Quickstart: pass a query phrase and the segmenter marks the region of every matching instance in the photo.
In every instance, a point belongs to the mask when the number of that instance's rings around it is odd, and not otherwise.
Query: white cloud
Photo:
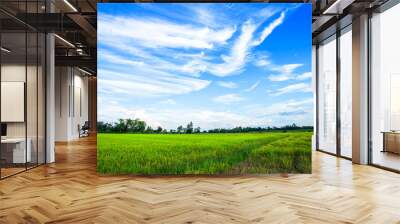
[[[230,104],[240,102],[244,100],[244,98],[237,94],[225,94],[227,95],[223,95],[213,98],[213,101],[218,103],[225,104]]]
[[[293,123],[300,125],[312,125],[312,116],[313,98],[300,100],[291,100],[270,105],[256,105],[246,108],[246,110],[241,112],[222,111],[200,108],[170,108],[166,109],[149,107],[145,108],[138,108],[126,106],[124,103],[110,102],[99,104],[99,120],[104,121],[115,121],[119,118],[138,118],[143,120],[152,127],[160,126],[167,129],[175,129],[180,125],[185,125],[191,121],[193,122],[195,126],[199,126],[204,130],[219,128],[231,128],[239,126],[245,127],[246,126],[280,126]]]
[[[152,18],[139,18],[116,16],[104,14],[99,15],[99,28],[100,38],[104,37],[110,37],[120,39],[128,39],[131,41],[135,41],[148,48],[158,48],[162,47],[169,48],[183,48],[206,49],[212,49],[215,44],[225,44],[228,39],[230,39],[235,31],[235,27],[229,27],[222,29],[218,29],[214,30],[207,27],[196,27],[191,25],[169,22]]]
[[[175,100],[171,99],[167,99],[165,100],[164,100],[160,102],[161,104],[170,105],[176,105],[177,104]]]
[[[190,24],[191,25],[151,18],[141,17],[142,18],[114,16],[103,14],[99,17],[99,39],[101,44],[116,49],[123,51],[128,54],[133,55],[133,58],[125,58],[115,61],[118,63],[128,62],[133,65],[134,61],[144,61],[155,69],[178,72],[190,76],[199,77],[201,73],[207,72],[220,77],[228,76],[240,73],[245,66],[252,48],[262,43],[273,30],[283,22],[284,13],[277,19],[271,22],[261,33],[260,37],[254,41],[254,34],[261,24],[257,24],[250,19],[241,26],[241,33],[233,41],[232,48],[230,48],[228,54],[221,56],[222,63],[213,61],[209,58],[205,56],[205,50],[217,50],[226,48],[227,41],[231,39],[236,31],[236,25],[228,25],[216,24],[209,26],[206,24],[215,23],[215,15],[205,8],[198,7],[194,12],[200,22],[196,25]],[[174,49],[197,50],[202,52],[175,54]],[[258,66],[265,66],[269,64],[268,59],[262,59],[257,62]],[[170,58],[162,58],[158,55],[176,55]],[[271,10],[267,16],[271,16],[277,12],[277,10]],[[112,62],[111,54],[103,58]],[[102,48],[98,47],[101,53]],[[98,55],[102,58],[102,53]]]
[[[313,98],[308,98],[310,99],[294,100],[292,99],[290,100],[277,103],[267,106],[263,106],[257,105],[253,107],[248,108],[248,110],[253,111],[256,116],[270,116],[279,115],[283,113],[289,113],[300,110],[308,110],[306,109],[313,106]]]
[[[272,33],[275,28],[282,24],[285,17],[285,12],[281,12],[280,16],[266,27],[262,32],[258,40],[253,41],[252,44],[254,46],[256,46],[260,44]]]
[[[275,66],[270,69],[273,71],[275,71],[279,73],[280,74],[273,74],[268,76],[268,79],[272,81],[284,81],[292,79],[297,79],[297,77],[294,73],[295,69],[296,69],[302,66],[302,64],[287,64],[285,65],[279,66]]]
[[[298,83],[294,84],[291,84],[287,86],[280,88],[272,92],[273,94],[277,96],[289,93],[298,92],[312,92],[312,90],[309,83]]]
[[[303,80],[308,79],[312,77],[312,72],[306,72],[302,74],[297,76],[296,79],[301,80]]]
[[[98,80],[99,86],[99,90],[107,94],[122,94],[126,97],[131,96],[159,96],[183,94],[201,90],[207,87],[210,83],[210,81],[195,78],[178,76],[156,71],[147,70],[142,70],[146,76],[140,75],[143,73],[135,74],[136,73],[131,74],[130,73],[99,69],[98,74],[102,78]]]
[[[255,61],[254,64],[259,67],[265,67],[272,64],[271,63],[271,62],[266,59],[259,59]]]
[[[252,116],[258,118],[258,120],[266,120],[268,119],[272,121],[268,125],[280,126],[295,123],[299,125],[312,125],[313,121],[313,116],[312,118],[313,110],[313,98],[306,98],[304,99],[296,100],[292,99],[290,100],[272,104],[267,106],[263,105],[254,105],[246,108],[249,114],[252,114]]]
[[[202,24],[211,27],[218,26],[218,24],[216,22],[217,20],[214,15],[211,11],[204,7],[196,7],[193,9],[197,15],[197,22],[201,23]]]
[[[255,90],[258,86],[260,83],[260,81],[258,81],[252,85],[248,88],[243,91],[247,92],[251,92]]]
[[[269,80],[274,81],[284,81],[288,80],[292,78],[291,75],[292,74],[281,74],[277,75],[269,75],[268,78]]]
[[[245,66],[248,55],[250,50],[254,47],[260,44],[271,34],[273,30],[283,22],[284,17],[284,13],[282,12],[280,17],[268,25],[263,31],[261,35],[258,40],[254,40],[253,36],[255,31],[258,27],[255,23],[249,20],[242,26],[241,34],[234,44],[228,56],[224,55],[222,57],[224,63],[211,65],[210,72],[217,76],[223,77],[234,74],[241,71],[241,69]],[[268,65],[270,62],[264,59],[258,62],[259,65],[264,66]]]
[[[194,126],[199,126],[204,130],[219,128],[232,128],[238,126],[265,126],[271,120],[265,119],[258,119],[252,116],[235,112],[223,111],[218,111],[210,109],[198,108],[171,108],[167,109],[153,108],[138,108],[123,106],[120,104],[106,104],[102,103],[99,107],[99,120],[109,122],[115,121],[119,118],[138,118],[145,121],[149,126],[155,127],[160,126],[167,129],[175,129],[180,125],[185,125],[191,121],[193,122]]]
[[[218,85],[222,87],[233,89],[238,87],[238,85],[236,83],[229,81],[230,82],[220,81],[216,83],[218,84]]]
[[[210,72],[215,75],[222,77],[230,75],[241,70],[245,64],[246,58],[248,54],[250,43],[252,40],[253,34],[257,27],[253,22],[247,21],[242,27],[241,34],[235,42],[232,47],[229,55],[223,55],[221,56],[224,63],[218,64],[210,64]]]
[[[144,62],[142,61],[138,61],[127,59],[123,57],[116,55],[108,51],[101,49],[100,52],[101,55],[100,56],[102,60],[111,61],[112,63],[124,65],[137,66],[143,66],[144,64]]]
[[[288,74],[292,74],[294,70],[302,66],[302,64],[284,64],[286,65],[278,66],[277,66],[271,69],[271,70],[276,71],[282,73]]]

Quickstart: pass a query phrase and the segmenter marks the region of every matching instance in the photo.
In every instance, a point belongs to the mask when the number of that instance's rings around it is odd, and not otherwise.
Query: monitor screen
[[[7,136],[7,124],[3,123],[1,125],[1,136]]]

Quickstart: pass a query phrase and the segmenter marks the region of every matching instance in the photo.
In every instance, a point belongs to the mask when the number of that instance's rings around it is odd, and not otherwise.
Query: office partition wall
[[[27,134],[26,117],[26,83],[27,72],[26,59],[27,55],[26,48],[26,33],[20,32],[7,33],[3,32],[1,35],[1,44],[2,48],[8,51],[2,50],[1,63],[1,108],[1,123],[7,127],[3,131],[0,147],[1,151],[1,177],[8,176],[25,170],[27,165],[30,161],[31,156],[30,143],[27,144],[26,132]]]
[[[37,166],[41,164],[45,163],[45,85],[45,34],[36,30],[23,22],[17,20],[7,13],[2,12],[0,16],[3,21],[10,21],[14,22],[12,30],[6,23],[0,22],[0,38],[1,56],[0,58],[1,104],[0,108],[1,114],[0,118],[2,127],[2,135],[0,147],[0,177],[1,179]],[[22,13],[36,13],[43,10],[40,6],[42,1],[27,2],[29,1],[20,1],[18,7]],[[4,4],[11,4],[8,2],[1,2],[0,7]]]

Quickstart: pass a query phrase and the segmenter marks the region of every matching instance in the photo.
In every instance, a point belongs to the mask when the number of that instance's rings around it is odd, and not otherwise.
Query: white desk
[[[9,145],[13,145],[13,163],[20,163],[31,162],[31,145],[32,143],[30,138],[27,139],[23,138],[4,138],[6,139],[1,139],[1,144],[7,145],[7,148]],[[26,149],[27,149],[25,152],[25,141],[26,139],[28,143]]]

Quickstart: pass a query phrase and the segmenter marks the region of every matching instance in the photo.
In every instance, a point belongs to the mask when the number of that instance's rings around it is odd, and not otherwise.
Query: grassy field
[[[311,173],[311,132],[297,132],[248,133],[228,134],[98,134],[97,146],[98,150],[97,168],[100,173],[115,174],[133,174],[160,175],[175,174],[227,174],[290,173]]]

